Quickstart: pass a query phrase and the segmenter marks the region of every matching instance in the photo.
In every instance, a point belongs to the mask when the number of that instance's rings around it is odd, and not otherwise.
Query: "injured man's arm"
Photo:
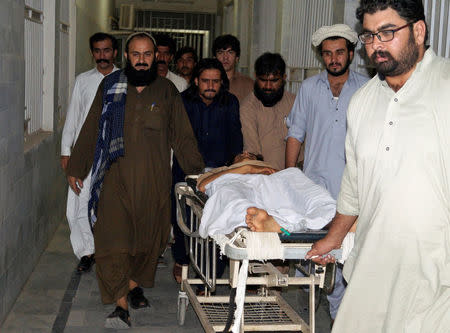
[[[233,168],[233,164],[231,167],[215,173],[213,173],[205,178],[199,179],[197,186],[200,191],[205,192],[206,185],[218,178],[226,174],[262,174],[269,175],[277,172],[277,170],[268,166],[248,164],[238,166],[234,167]],[[244,159],[243,162],[253,160],[251,159]]]

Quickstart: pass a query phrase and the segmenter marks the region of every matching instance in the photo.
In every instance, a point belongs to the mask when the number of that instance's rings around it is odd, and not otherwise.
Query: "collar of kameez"
[[[327,85],[329,84],[328,81],[328,72],[325,70],[318,74],[319,76],[319,80],[320,80]],[[347,81],[349,81],[351,83],[355,80],[355,76],[353,71],[349,69],[349,75]]]

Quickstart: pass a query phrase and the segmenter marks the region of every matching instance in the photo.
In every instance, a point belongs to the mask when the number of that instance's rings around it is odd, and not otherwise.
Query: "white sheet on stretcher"
[[[297,168],[289,168],[270,175],[249,175],[228,174],[221,176],[206,186],[206,193],[209,197],[204,208],[199,232],[202,237],[220,234],[227,234],[240,226],[246,226],[245,217],[247,208],[254,207],[265,209],[284,228],[291,232],[300,232],[308,229],[319,230],[329,223],[336,213],[336,202],[326,190],[309,179]]]

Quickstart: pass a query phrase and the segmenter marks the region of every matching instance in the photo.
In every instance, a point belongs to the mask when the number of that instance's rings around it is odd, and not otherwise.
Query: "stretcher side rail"
[[[177,210],[177,223],[181,230],[188,238],[188,253],[192,268],[197,275],[203,282],[210,293],[216,291],[216,262],[217,258],[216,251],[216,243],[211,237],[203,238],[199,235],[198,231],[205,201],[205,198],[201,198],[192,187],[185,182],[180,182],[175,185],[175,191]]]

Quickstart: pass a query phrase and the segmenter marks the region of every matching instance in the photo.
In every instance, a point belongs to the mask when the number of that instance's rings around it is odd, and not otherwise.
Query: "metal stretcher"
[[[175,191],[177,206],[177,222],[181,229],[188,239],[188,251],[190,259],[190,264],[196,276],[188,279],[188,265],[184,265],[182,269],[182,280],[178,298],[178,311],[177,315],[179,326],[184,324],[186,309],[191,304],[206,332],[228,332],[233,319],[234,309],[234,298],[238,281],[239,268],[243,260],[248,258],[245,246],[239,237],[232,242],[225,245],[225,254],[229,259],[229,278],[216,278],[216,261],[218,254],[218,246],[215,240],[209,237],[205,239],[199,236],[198,230],[207,196],[197,191],[195,186],[196,181],[192,179],[187,179],[188,183],[178,183],[175,187]],[[316,287],[332,290],[334,279],[334,269],[318,266],[309,276],[301,277],[292,277],[282,273],[269,262],[249,262],[249,273],[257,275],[247,277],[246,285],[255,285],[260,287],[258,295],[245,296],[243,315],[239,325],[240,332],[257,331],[293,331],[307,333],[315,331],[315,291]],[[273,287],[285,287],[289,285],[309,286],[309,326],[290,306]],[[281,237],[285,259],[302,259],[311,247],[311,243],[323,237],[327,233],[321,231]],[[215,295],[217,285],[229,285],[231,289],[230,295],[221,296]],[[202,286],[201,296],[197,294],[194,286]],[[339,259],[340,250],[330,253]],[[230,240],[233,235],[226,235]]]

